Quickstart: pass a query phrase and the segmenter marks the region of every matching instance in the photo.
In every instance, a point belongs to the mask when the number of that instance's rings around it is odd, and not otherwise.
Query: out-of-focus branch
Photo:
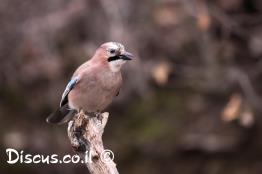
[[[118,169],[117,171],[116,165],[111,158],[110,155],[114,155],[106,152],[103,145],[102,136],[106,124],[108,119],[109,113],[103,113],[98,116],[91,116],[87,115],[81,110],[73,119],[73,120],[68,123],[68,136],[70,140],[71,144],[74,149],[81,157],[84,161],[91,174],[118,174]]]
[[[102,8],[106,15],[110,20],[110,21],[107,32],[108,34],[108,40],[123,42],[130,50],[136,57],[135,61],[132,61],[134,62],[128,66],[130,67],[125,69],[130,72],[126,74],[132,74],[132,83],[126,82],[126,86],[130,87],[125,92],[130,94],[133,89],[134,89],[142,95],[144,95],[146,92],[148,88],[146,81],[147,81],[146,77],[140,74],[144,74],[142,71],[142,66],[138,53],[137,41],[135,40],[138,36],[136,35],[134,31],[131,31],[127,22],[128,20],[128,16],[132,16],[132,11],[130,10],[130,6],[129,1],[113,0],[102,0],[98,1],[100,2]]]
[[[232,68],[229,72],[229,77],[233,80],[234,80],[239,84],[245,95],[247,99],[257,110],[262,111],[261,108],[262,100],[256,92],[252,84],[248,75],[243,71],[237,68]]]
[[[219,70],[218,65],[218,58],[216,52],[216,47],[214,42],[212,39],[211,33],[209,32],[211,24],[211,20],[210,11],[207,2],[200,0],[190,2],[192,1],[183,1],[184,7],[188,14],[194,18],[195,18],[198,30],[199,36],[196,41],[198,42],[200,53],[204,66],[205,72],[204,76],[209,85],[216,84],[216,78],[215,78],[217,75]]]

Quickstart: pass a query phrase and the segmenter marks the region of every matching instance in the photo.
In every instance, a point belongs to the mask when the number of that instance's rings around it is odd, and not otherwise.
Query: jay
[[[59,108],[47,118],[47,122],[50,123],[60,124],[69,121],[73,116],[75,112],[82,110],[89,113],[98,113],[104,110],[112,101],[114,97],[118,95],[122,83],[121,68],[127,61],[132,60],[133,56],[131,53],[127,52],[122,44],[115,42],[108,42],[101,45],[96,51],[93,57],[89,60],[77,68],[68,84],[67,85],[62,95]]]

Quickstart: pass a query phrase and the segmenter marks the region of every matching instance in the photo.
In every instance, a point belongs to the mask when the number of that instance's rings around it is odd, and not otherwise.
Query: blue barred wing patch
[[[74,78],[72,78],[67,85],[62,95],[62,97],[60,103],[60,107],[61,107],[67,103],[68,101],[68,95],[70,91],[74,88],[77,83],[79,79],[76,77]]]

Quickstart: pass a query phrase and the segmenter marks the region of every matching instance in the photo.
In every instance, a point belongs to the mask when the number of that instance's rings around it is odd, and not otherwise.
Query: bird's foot
[[[83,110],[83,109],[80,108],[78,109],[77,110],[78,115],[85,114]]]
[[[97,114],[96,112],[86,112],[84,113],[90,117],[97,117],[96,113]]]
[[[97,120],[101,123],[102,123],[103,117],[102,113],[98,112],[85,112],[82,110],[78,111],[79,114],[83,113],[85,115],[92,118],[97,118]]]
[[[96,116],[98,120],[102,123],[103,118],[102,113],[96,112]]]

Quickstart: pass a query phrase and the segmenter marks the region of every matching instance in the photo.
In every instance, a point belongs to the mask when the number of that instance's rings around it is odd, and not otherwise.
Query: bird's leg
[[[81,108],[79,109],[78,110],[78,115],[84,114],[83,110]]]
[[[97,119],[100,123],[101,125],[102,123],[103,117],[101,113],[98,111],[96,112],[84,112],[85,114],[86,115],[92,118],[97,118]]]
[[[84,112],[86,116],[87,115],[90,117],[95,117],[99,120],[101,121],[102,119],[102,114],[98,111],[96,112]]]
[[[78,115],[77,113],[79,119],[81,116],[85,116],[85,113],[83,109],[82,108],[78,108],[80,109],[77,109]]]
[[[86,112],[84,113],[90,117],[96,117],[96,113],[94,112]]]
[[[82,110],[81,108],[78,108],[77,111],[78,114],[80,114]]]

